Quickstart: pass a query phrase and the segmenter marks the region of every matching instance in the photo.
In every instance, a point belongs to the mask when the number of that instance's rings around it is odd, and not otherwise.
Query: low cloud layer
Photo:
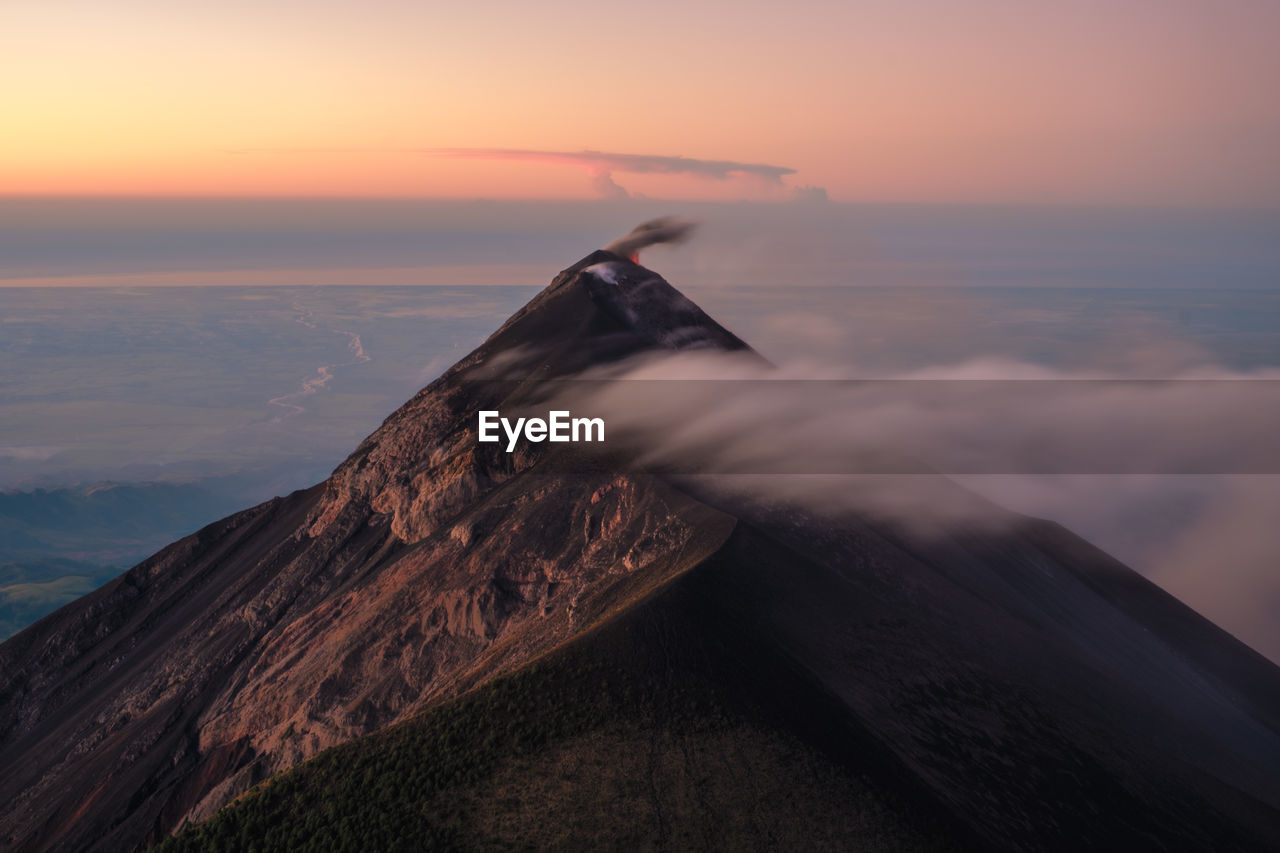
[[[1280,662],[1280,571],[1276,570],[1280,547],[1280,530],[1274,522],[1280,512],[1280,474],[1238,474],[1234,475],[1161,475],[987,476],[958,478],[962,484],[1002,504],[1032,515],[1057,520],[1132,567],[1274,661]]]
[[[847,381],[844,371],[807,364],[776,368],[718,353],[691,353],[633,362],[588,374],[589,382],[567,383],[554,402],[573,411],[606,418],[611,447],[642,448],[641,463],[682,471],[711,471],[694,482],[759,502],[794,501],[813,512],[855,512],[899,523],[927,536],[959,526],[999,528],[1013,519],[1008,509],[1058,520],[1120,557],[1265,654],[1280,661],[1280,576],[1274,562],[1280,542],[1273,520],[1280,509],[1280,464],[1272,434],[1280,415],[1280,371],[1187,366],[1158,381],[1058,370],[1008,359],[986,359],[894,374],[891,380]],[[864,461],[870,473],[854,473]]]
[[[795,168],[724,160],[706,160],[686,157],[609,152],[591,150],[573,151],[548,151],[525,149],[487,148],[434,148],[423,151],[437,156],[465,159],[514,161],[578,166],[590,171],[592,187],[604,198],[628,197],[629,192],[614,180],[613,173],[683,175],[722,181],[740,177],[752,177],[780,187],[783,177],[795,173]],[[825,191],[812,187],[804,187],[805,198],[814,198],[817,191],[825,198]]]
[[[1280,505],[1280,476],[1239,476],[1224,479],[1215,486],[1224,493],[1198,513],[1190,523],[1174,532],[1166,548],[1150,564],[1148,577],[1272,659],[1280,663],[1280,529],[1275,523]]]
[[[850,377],[844,371],[801,364],[778,368],[732,354],[696,352],[640,361],[588,374],[597,381],[570,384],[569,391],[583,398],[578,408],[608,417],[615,434],[646,450],[646,461],[719,473],[750,474],[882,473],[897,474],[1225,474],[1280,473],[1280,448],[1274,440],[1274,425],[1280,421],[1280,370],[1234,371],[1218,368],[1188,369],[1171,378],[1149,379],[1060,370],[1006,359],[983,359],[890,375]]]

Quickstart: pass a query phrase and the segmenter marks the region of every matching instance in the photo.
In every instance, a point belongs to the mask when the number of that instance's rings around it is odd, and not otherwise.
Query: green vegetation
[[[157,853],[204,851],[376,851],[576,849],[791,849],[948,850],[936,829],[922,830],[920,817],[869,786],[856,769],[787,731],[775,709],[809,699],[786,689],[749,659],[731,657],[724,643],[700,630],[696,636],[681,626],[702,624],[686,611],[650,603],[537,662],[401,725],[326,751],[289,772],[271,778],[200,825],[188,826],[156,847]]]

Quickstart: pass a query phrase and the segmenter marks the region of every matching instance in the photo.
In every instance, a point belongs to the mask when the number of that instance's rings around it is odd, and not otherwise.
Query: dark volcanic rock
[[[327,747],[372,732],[517,668],[634,608],[674,581],[687,585],[755,640],[733,656],[768,652],[827,698],[893,777],[994,849],[1275,849],[1280,845],[1280,675],[1276,668],[1122,566],[1053,524],[1011,518],[1005,532],[922,538],[855,516],[817,521],[797,511],[764,510],[652,476],[607,469],[565,473],[544,447],[512,453],[475,441],[476,411],[516,404],[541,381],[649,350],[703,348],[751,351],[658,276],[616,255],[598,251],[567,270],[483,344],[386,420],[324,483],[233,516],[167,548],[100,590],[51,615],[0,646],[0,847],[17,850],[129,850],[163,837],[185,821],[205,817],[256,782]]]

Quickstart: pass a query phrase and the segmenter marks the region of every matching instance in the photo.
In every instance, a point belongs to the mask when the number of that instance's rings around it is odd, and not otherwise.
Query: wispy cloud
[[[581,167],[591,172],[593,185],[603,197],[624,197],[629,193],[613,179],[613,173],[686,175],[717,180],[726,180],[739,177],[753,177],[781,186],[783,176],[794,174],[796,170],[788,167],[723,160],[706,160],[687,157],[607,152],[593,150],[571,151],[555,151],[497,148],[430,148],[421,151],[436,156],[464,159],[495,160],[571,165]]]
[[[851,511],[930,535],[947,530],[998,529],[1021,518],[960,490],[960,486],[1016,510],[1062,521],[1121,558],[1274,660],[1280,661],[1280,578],[1275,570],[1280,536],[1274,521],[1280,502],[1280,459],[1273,436],[1280,414],[1280,369],[1269,366],[1243,371],[1209,362],[1179,366],[1163,379],[1150,379],[1135,371],[1060,370],[1025,361],[987,357],[922,369],[863,371],[856,366],[802,361],[771,368],[751,358],[709,351],[691,351],[663,357],[638,358],[595,369],[580,382],[565,382],[546,407],[588,412],[609,424],[610,453],[635,452],[643,466],[694,474],[686,481],[696,489],[723,489],[746,501],[790,502],[816,514]],[[828,329],[792,323],[792,334],[823,338]]]
[[[609,152],[586,149],[579,151],[555,151],[503,148],[291,148],[239,148],[222,150],[232,154],[261,153],[361,154],[376,153],[422,154],[447,158],[523,162],[578,166],[590,172],[592,188],[603,198],[627,198],[633,194],[614,180],[613,173],[683,175],[721,181],[739,178],[755,178],[773,186],[783,186],[782,178],[797,172],[789,167],[724,160],[707,160],[687,157]],[[804,187],[796,188],[796,198],[802,200],[826,200],[826,192],[821,187]]]
[[[585,150],[574,152],[495,148],[433,148],[423,152],[443,156],[472,159],[489,159],[568,164],[612,172],[662,174],[686,174],[722,180],[737,176],[751,175],[779,182],[784,175],[794,174],[796,170],[787,167],[722,160],[705,160],[685,157],[618,153]]]

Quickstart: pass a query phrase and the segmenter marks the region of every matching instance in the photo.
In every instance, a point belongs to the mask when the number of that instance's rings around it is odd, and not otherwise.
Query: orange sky
[[[824,187],[834,200],[963,201],[1153,204],[1280,205],[1280,50],[1280,5],[1271,0],[1084,0],[1071,4],[1013,0],[832,2],[605,5],[577,0],[440,5],[398,0],[183,0],[5,0],[0,12],[0,194],[207,194],[392,195],[436,197],[592,197],[593,172],[570,164],[440,157],[412,149],[465,148],[618,152],[769,164],[797,170],[780,182],[610,172],[612,181],[632,192],[682,198],[783,198],[802,184]]]

